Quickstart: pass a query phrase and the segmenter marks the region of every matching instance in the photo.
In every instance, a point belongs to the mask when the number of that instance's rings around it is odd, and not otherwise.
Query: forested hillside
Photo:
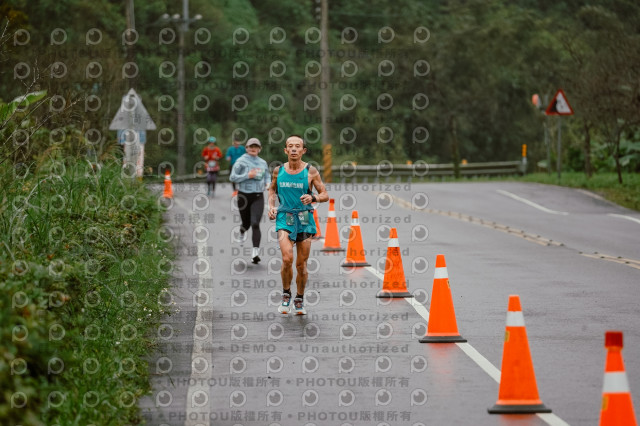
[[[528,144],[530,164],[546,160],[542,112],[559,87],[564,90],[576,114],[563,122],[565,168],[576,170],[615,170],[616,162],[624,170],[637,171],[640,164],[638,132],[640,97],[640,5],[633,0],[583,1],[502,1],[329,0],[329,40],[331,75],[331,139],[335,165],[348,160],[371,165],[379,161],[476,162],[520,159],[522,144]],[[0,8],[3,26],[0,98],[5,103],[30,91],[47,90],[46,104],[29,114],[30,125],[43,124],[17,152],[29,158],[57,145],[76,153],[97,155],[115,148],[116,132],[107,130],[123,95],[132,87],[140,94],[159,130],[148,133],[145,164],[155,168],[162,162],[176,163],[177,30],[161,16],[182,13],[182,2],[155,0],[135,2],[135,41],[125,43],[126,1],[44,0],[40,1],[8,0]],[[193,169],[208,133],[217,137],[223,149],[230,145],[234,132],[244,137],[259,137],[265,144],[262,154],[268,161],[281,160],[284,135],[303,134],[310,145],[310,159],[321,163],[320,82],[320,45],[315,0],[190,0],[190,17],[200,14],[203,18],[191,23],[185,40],[186,122],[187,172]],[[17,155],[11,143],[17,125],[27,126],[22,119],[4,124],[2,156]],[[548,118],[554,165],[557,118]],[[541,109],[535,108],[530,99],[535,92],[541,96]]]

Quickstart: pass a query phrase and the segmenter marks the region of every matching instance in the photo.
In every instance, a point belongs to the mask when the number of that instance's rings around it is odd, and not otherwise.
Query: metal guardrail
[[[371,179],[379,181],[390,181],[391,179],[407,181],[416,180],[431,180],[436,177],[454,176],[454,168],[452,163],[444,164],[429,164],[425,162],[417,162],[413,164],[393,164],[389,162],[384,162],[378,165],[359,165],[348,162],[338,166],[332,166],[332,174],[334,181],[342,181],[365,182]],[[477,176],[493,176],[524,175],[526,166],[520,161],[505,161],[501,162],[473,163],[459,164],[460,176],[470,177]],[[179,182],[199,180],[204,178],[205,174],[194,174],[172,177],[172,181]],[[228,182],[229,170],[220,170],[218,177],[218,182]],[[323,166],[311,163],[322,172]]]
[[[453,164],[430,164],[422,162],[410,165],[400,164],[382,163],[378,165],[356,165],[348,164],[332,167],[332,173],[334,177],[343,178],[355,178],[371,177],[375,178],[398,177],[428,178],[430,176],[454,176],[454,169]],[[459,167],[461,176],[500,175],[505,175],[522,174],[522,163],[518,161],[510,162],[473,163],[461,164]],[[322,165],[318,169],[322,172]]]

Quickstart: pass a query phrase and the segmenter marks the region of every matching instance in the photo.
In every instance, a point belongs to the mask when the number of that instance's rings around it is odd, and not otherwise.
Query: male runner
[[[268,215],[271,220],[276,219],[276,230],[282,255],[281,275],[283,288],[282,302],[278,310],[283,314],[288,314],[291,310],[290,306],[291,296],[290,288],[293,275],[293,247],[296,246],[296,266],[297,274],[296,279],[297,293],[293,302],[294,306],[293,312],[298,315],[305,315],[306,311],[304,307],[304,291],[308,279],[307,262],[310,252],[312,237],[316,233],[312,202],[325,202],[330,199],[317,169],[302,161],[302,156],[307,150],[303,138],[293,135],[286,140],[284,151],[287,155],[289,161],[274,170],[271,185],[269,186]],[[318,195],[312,195],[312,188],[316,189]],[[276,208],[276,199],[280,201]]]

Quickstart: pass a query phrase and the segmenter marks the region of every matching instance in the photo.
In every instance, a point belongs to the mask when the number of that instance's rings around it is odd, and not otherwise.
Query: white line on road
[[[213,278],[213,268],[209,268],[207,275],[198,277],[198,287],[195,294],[207,293],[208,304],[196,303],[196,313],[193,334],[193,347],[191,357],[191,370],[185,410],[186,414],[185,426],[198,426],[204,424],[200,421],[195,421],[190,419],[209,419],[211,411],[209,383],[213,373],[212,352],[205,347],[213,345],[213,333],[208,326],[210,322],[205,320],[203,312],[213,299],[213,289],[204,287],[204,278]],[[198,253],[206,253],[206,241],[197,240]],[[187,211],[192,210],[178,199],[174,198],[176,204]],[[208,334],[204,339],[197,335],[198,330],[202,330],[205,326]],[[202,365],[203,361],[206,365],[202,372],[200,368],[196,369],[196,365]]]
[[[608,216],[615,217],[616,217],[627,219],[636,222],[640,224],[640,219],[625,215],[609,213]]]
[[[499,384],[501,374],[500,370],[496,367],[472,346],[468,343],[456,343],[456,345],[480,367],[484,371],[493,379]],[[548,424],[552,426],[568,426],[570,425],[554,414],[550,413],[536,413],[536,415]],[[412,306],[420,316],[422,316],[428,323],[429,317],[429,313],[426,307],[415,300],[415,298],[410,298],[408,297],[403,299]],[[381,280],[385,279],[383,274],[373,267],[366,267],[364,268]]]
[[[526,204],[531,206],[544,212],[552,214],[564,215],[568,215],[568,212],[564,212],[552,210],[542,206],[536,203],[516,195],[507,191],[501,190],[495,190],[499,193]]]

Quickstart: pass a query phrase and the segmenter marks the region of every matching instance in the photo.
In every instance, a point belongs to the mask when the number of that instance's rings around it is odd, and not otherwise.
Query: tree
[[[620,144],[622,135],[629,132],[640,124],[640,53],[640,34],[637,26],[617,14],[616,11],[638,17],[640,6],[623,1],[613,3],[613,7],[609,10],[599,6],[585,6],[580,9],[576,28],[566,32],[561,36],[566,51],[571,55],[572,67],[564,72],[575,74],[572,85],[578,111],[583,123],[584,132],[585,172],[590,175],[590,154],[591,132],[595,129],[598,135],[604,139],[614,160],[619,182],[622,183],[621,151]]]

